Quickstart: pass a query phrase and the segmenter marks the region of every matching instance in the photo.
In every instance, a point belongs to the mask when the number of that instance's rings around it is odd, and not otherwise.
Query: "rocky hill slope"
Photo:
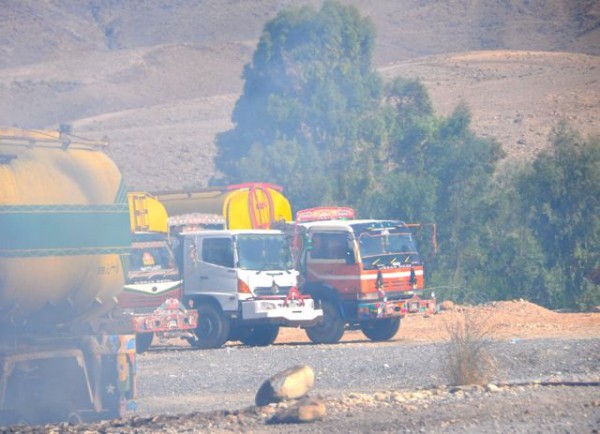
[[[321,1],[262,0],[148,1],[115,2],[110,0],[91,0],[85,3],[73,0],[0,0],[0,124],[35,128],[55,128],[61,123],[73,124],[74,133],[93,138],[109,137],[112,155],[122,169],[127,183],[135,189],[156,190],[203,186],[214,173],[215,133],[231,128],[230,112],[242,89],[241,70],[249,62],[265,22],[274,17],[283,7],[302,4],[319,7]],[[430,91],[437,112],[446,114],[461,101],[466,101],[473,111],[473,127],[480,135],[496,137],[513,158],[527,158],[546,146],[547,134],[559,119],[565,119],[585,134],[600,134],[600,3],[593,1],[543,0],[518,0],[507,2],[424,1],[420,0],[349,0],[362,14],[370,17],[378,28],[374,62],[386,78],[398,75],[421,78]]]

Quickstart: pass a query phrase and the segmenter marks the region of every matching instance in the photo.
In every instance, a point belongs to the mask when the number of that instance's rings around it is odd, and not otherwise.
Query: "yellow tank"
[[[164,207],[157,199],[146,193],[142,192],[129,192],[128,199],[130,218],[130,228],[132,233],[139,232],[155,232],[168,233],[168,216]]]
[[[217,188],[213,188],[190,192],[175,192],[157,193],[153,195],[164,207],[169,216],[198,213],[219,214],[223,216],[227,229],[269,229],[273,222],[284,221],[290,221],[292,217],[291,206],[288,200],[282,193],[280,187],[271,184],[259,183],[249,183]]]
[[[53,132],[33,132],[11,129],[0,129],[0,328],[11,326],[49,329],[97,316],[113,308],[116,297],[124,286],[124,272],[121,256],[129,253],[131,243],[127,197],[119,171],[114,163],[102,152],[98,143],[73,140]]]

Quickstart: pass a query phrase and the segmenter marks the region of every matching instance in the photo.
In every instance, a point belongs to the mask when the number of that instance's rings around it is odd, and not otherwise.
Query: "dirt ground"
[[[371,393],[350,392],[337,397],[322,395],[317,391],[309,396],[326,407],[326,413],[322,420],[309,423],[272,424],[271,418],[295,403],[285,402],[264,407],[230,408],[217,411],[138,416],[128,419],[76,425],[65,424],[31,427],[28,432],[77,433],[220,433],[241,432],[264,433],[303,433],[326,432],[330,434],[356,432],[366,433],[399,432],[523,433],[537,432],[552,433],[600,433],[600,373],[594,349],[600,336],[600,312],[586,313],[571,313],[555,312],[524,300],[492,302],[477,306],[456,306],[431,316],[410,316],[404,319],[400,330],[391,342],[369,343],[377,346],[440,342],[448,340],[449,327],[458,320],[475,321],[490,338],[503,341],[531,340],[532,346],[547,354],[554,354],[542,340],[536,348],[536,339],[586,340],[583,344],[567,343],[588,350],[577,356],[573,353],[573,363],[587,363],[587,376],[575,379],[556,377],[552,380],[458,386],[441,386],[412,389],[384,389]],[[309,342],[302,329],[282,328],[274,347]],[[367,341],[360,331],[347,331],[342,341],[359,343]],[[0,432],[21,432],[22,426],[0,427]],[[156,357],[165,357],[173,353],[159,350]],[[187,399],[171,392],[170,400]],[[240,345],[234,342],[227,345]]]
[[[326,406],[326,415],[323,420],[313,423],[296,423],[281,425],[270,425],[269,418],[288,404],[282,403],[274,407],[253,408],[209,415],[190,415],[164,421],[164,428],[177,426],[176,432],[202,432],[205,428],[212,432],[295,433],[327,432],[331,434],[352,432],[371,433],[429,432],[460,433],[529,433],[534,432],[557,433],[600,433],[600,372],[592,372],[591,381],[562,381],[560,377],[546,384],[536,381],[530,383],[470,385],[466,386],[383,391],[372,393],[350,393],[341,398],[319,397]],[[524,300],[492,302],[476,306],[455,306],[430,316],[414,315],[404,318],[398,334],[390,342],[372,343],[359,331],[347,331],[341,341],[374,345],[396,345],[447,341],[452,327],[461,322],[477,325],[485,338],[516,343],[520,340],[555,339],[575,340],[600,338],[600,312],[578,313],[553,311]],[[275,346],[310,342],[302,329],[282,328]],[[153,420],[148,423],[151,433],[157,426]]]
[[[596,338],[600,337],[600,312],[580,313],[563,313],[550,310],[525,300],[493,302],[478,306],[456,306],[451,310],[443,310],[432,316],[411,315],[403,319],[399,332],[392,341],[397,342],[431,342],[448,340],[449,327],[457,320],[469,319],[481,325],[488,336],[498,340],[511,340],[545,338],[575,339]],[[282,328],[276,343],[295,343],[310,342],[302,329]],[[361,331],[347,331],[342,340],[348,342],[367,341]]]

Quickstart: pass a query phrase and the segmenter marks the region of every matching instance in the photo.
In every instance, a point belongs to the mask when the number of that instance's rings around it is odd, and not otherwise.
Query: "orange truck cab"
[[[352,208],[332,207],[328,208],[315,208],[299,211],[293,229],[293,251],[303,282],[300,290],[320,302],[324,316],[320,324],[305,331],[314,343],[332,343],[340,341],[346,327],[361,329],[370,340],[382,341],[391,339],[398,331],[401,318],[408,313],[425,312],[435,312],[435,300],[424,300],[420,298],[424,287],[423,264],[410,231],[404,222],[391,220],[355,219]]]

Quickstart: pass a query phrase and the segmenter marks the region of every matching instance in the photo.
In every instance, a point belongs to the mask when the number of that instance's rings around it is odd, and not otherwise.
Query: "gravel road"
[[[331,345],[296,345],[282,344],[258,348],[231,346],[216,350],[194,350],[184,347],[158,347],[138,357],[139,415],[172,414],[223,409],[240,409],[254,404],[254,396],[262,382],[273,374],[298,364],[311,365],[316,375],[314,394],[329,398],[340,397],[351,392],[373,393],[377,391],[430,388],[447,384],[442,367],[447,348],[445,343],[420,344],[395,342],[379,343],[366,342]],[[516,383],[536,381],[600,381],[600,339],[582,340],[526,340],[490,343],[490,350],[496,359],[498,371],[492,381],[496,383]]]
[[[230,345],[218,350],[196,350],[183,346],[160,346],[138,356],[138,411],[135,416],[119,420],[73,425],[66,423],[33,427],[22,426],[0,427],[0,433],[92,434],[219,433],[243,432],[254,433],[324,433],[331,434],[364,433],[500,433],[600,433],[600,339],[533,339],[491,342],[489,348],[496,361],[497,373],[488,385],[448,386],[442,368],[448,344],[440,343],[417,344],[400,341],[382,343],[354,342],[334,345],[280,344],[259,348]],[[297,364],[306,364],[312,367],[316,375],[315,387],[310,396],[325,405],[327,414],[323,420],[311,423],[282,425],[268,423],[274,413],[285,409],[288,403],[259,407],[253,406],[255,394],[262,382],[274,374]]]

